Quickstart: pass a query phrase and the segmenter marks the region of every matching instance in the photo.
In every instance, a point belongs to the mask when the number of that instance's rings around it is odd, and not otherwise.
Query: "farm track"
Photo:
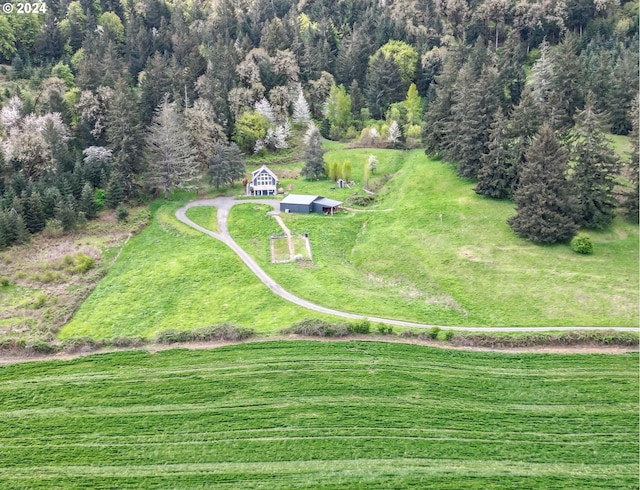
[[[285,289],[268,275],[248,253],[234,241],[228,230],[228,216],[231,209],[235,204],[250,203],[266,204],[273,207],[275,211],[279,213],[279,201],[275,200],[250,199],[236,200],[232,197],[218,197],[213,199],[195,200],[177,210],[175,214],[177,219],[183,223],[222,242],[232,249],[249,268],[253,274],[275,294],[292,303],[310,310],[352,320],[367,320],[372,322],[403,327],[420,328],[424,329],[436,327],[448,330],[478,332],[528,332],[573,331],[577,330],[588,331],[614,330],[619,331],[637,331],[640,329],[633,327],[590,327],[586,326],[566,327],[555,326],[543,327],[466,327],[426,324],[401,320],[361,315],[325,307],[296,296]],[[195,223],[186,216],[186,211],[191,208],[200,206],[211,206],[217,208],[217,215],[218,233],[214,232]]]

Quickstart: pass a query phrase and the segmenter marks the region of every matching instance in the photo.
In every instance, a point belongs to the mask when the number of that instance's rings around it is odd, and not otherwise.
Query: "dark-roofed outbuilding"
[[[280,211],[283,212],[299,213],[308,214],[312,212],[328,214],[332,214],[337,211],[342,202],[325,198],[321,196],[305,195],[290,194],[283,199],[280,203]]]

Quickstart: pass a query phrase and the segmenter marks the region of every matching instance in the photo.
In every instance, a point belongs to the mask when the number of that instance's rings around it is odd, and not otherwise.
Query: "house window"
[[[265,185],[273,185],[273,182],[271,177],[267,174],[263,173],[263,174],[258,175],[256,179],[256,185],[260,186]]]

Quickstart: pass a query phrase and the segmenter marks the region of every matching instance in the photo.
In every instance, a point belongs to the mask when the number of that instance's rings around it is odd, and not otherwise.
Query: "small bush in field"
[[[438,339],[438,334],[439,334],[441,330],[440,328],[436,326],[437,327],[432,327],[427,333],[427,334],[429,338],[434,340]]]
[[[127,221],[127,220],[129,216],[129,212],[126,207],[122,205],[118,205],[116,209],[116,214],[118,221]]]
[[[305,336],[322,337],[342,337],[346,336],[350,333],[349,326],[343,323],[333,323],[322,320],[314,319],[305,319],[292,325],[288,328],[281,330],[281,334],[292,334]]]
[[[74,261],[74,265],[71,271],[78,273],[82,273],[86,272],[94,267],[94,259],[84,254],[80,253],[75,257]]]
[[[393,334],[393,327],[388,325],[378,325],[377,329],[378,333],[379,333],[383,335],[388,335]]]
[[[10,282],[10,279],[7,277],[1,277],[0,280],[0,286],[4,287],[9,286]]]
[[[370,331],[370,322],[367,320],[361,320],[363,321],[356,322],[349,325],[348,329],[350,333],[357,334],[368,334]]]
[[[571,249],[575,252],[581,254],[593,254],[593,245],[591,239],[589,235],[585,233],[579,233],[571,240],[570,245]]]

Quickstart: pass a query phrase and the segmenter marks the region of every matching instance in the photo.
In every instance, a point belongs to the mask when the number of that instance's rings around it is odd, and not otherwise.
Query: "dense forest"
[[[600,229],[608,226],[619,212],[638,220],[638,1],[610,0],[215,0],[120,0],[50,0],[29,14],[15,8],[0,18],[0,249],[29,239],[30,234],[70,232],[107,206],[126,216],[125,203],[187,187],[206,174],[217,187],[244,177],[244,154],[282,151],[295,128],[308,124],[305,175],[316,178],[324,175],[319,139],[351,140],[361,145],[424,149],[430,155],[456,164],[459,177],[476,181],[476,192],[494,199],[513,199],[517,213],[508,223],[517,234],[540,243],[567,241],[581,229]],[[632,135],[632,154],[615,154],[609,139],[609,134]]]

